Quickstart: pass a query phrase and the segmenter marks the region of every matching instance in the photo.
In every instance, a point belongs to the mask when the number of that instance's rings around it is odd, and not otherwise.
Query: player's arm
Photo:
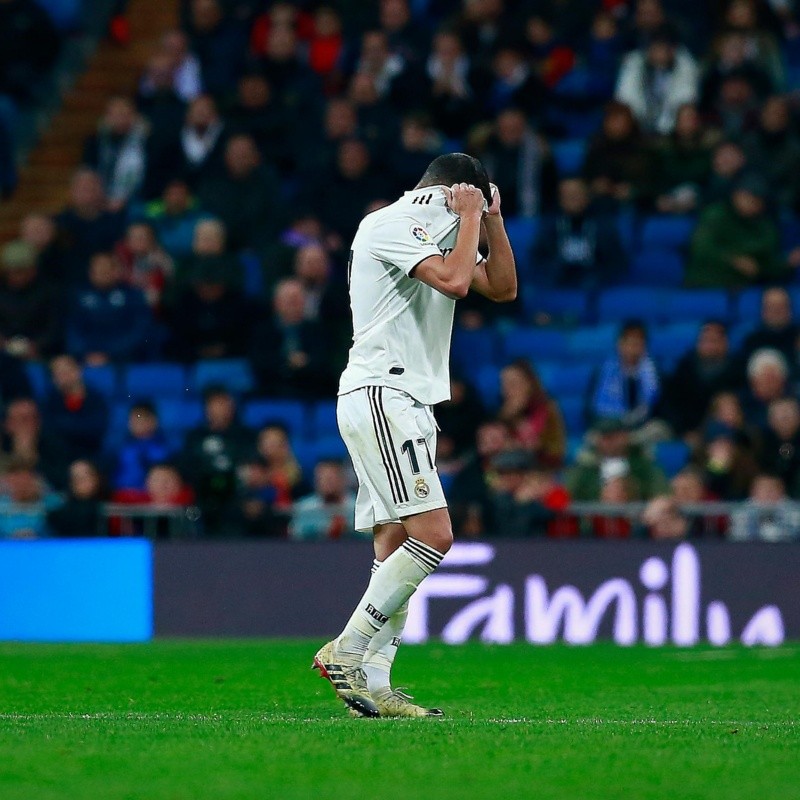
[[[480,189],[468,184],[463,183],[452,186],[449,207],[460,217],[460,224],[454,249],[445,257],[433,255],[418,263],[410,274],[449,297],[456,299],[465,297],[473,283],[475,270],[475,258],[478,248],[484,199]]]
[[[501,198],[498,188],[493,186],[494,192],[493,200],[484,219],[484,224],[487,236],[489,251],[488,257],[475,265],[471,288],[494,302],[510,302],[517,298],[517,279],[514,255],[504,225],[500,209]]]

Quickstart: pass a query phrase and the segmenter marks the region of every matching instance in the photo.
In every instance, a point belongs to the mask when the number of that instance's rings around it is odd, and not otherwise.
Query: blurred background
[[[497,307],[472,297],[458,305],[453,351],[453,399],[436,409],[441,432],[437,459],[451,505],[457,538],[796,539],[800,536],[800,365],[795,308],[800,300],[800,33],[792,0],[531,0],[332,0],[326,3],[250,0],[0,0],[0,539],[91,537],[352,539],[353,476],[335,422],[335,390],[351,336],[345,270],[349,242],[362,216],[412,188],[433,156],[458,149],[480,157],[499,186],[522,286],[516,303]]]

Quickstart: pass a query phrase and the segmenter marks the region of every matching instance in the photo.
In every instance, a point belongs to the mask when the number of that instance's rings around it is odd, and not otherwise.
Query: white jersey
[[[431,255],[447,255],[455,246],[460,219],[447,205],[445,187],[427,187],[407,192],[396,202],[367,216],[361,223],[353,241],[348,268],[348,276],[354,335],[347,366],[340,379],[339,396],[367,386],[383,386],[403,391],[424,405],[432,405],[450,399],[449,356],[455,301],[421,281],[408,276],[414,267]]]

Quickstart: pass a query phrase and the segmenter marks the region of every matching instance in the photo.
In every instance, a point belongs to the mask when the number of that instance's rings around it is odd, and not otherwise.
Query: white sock
[[[337,641],[338,651],[360,665],[373,637],[400,608],[404,606],[425,577],[434,572],[444,555],[423,542],[409,537],[402,546],[392,553],[373,574],[366,591]]]
[[[391,692],[391,670],[402,636],[408,614],[408,600],[374,636],[370,642],[363,661],[363,668],[367,678],[367,682],[370,693],[373,697]],[[382,563],[375,558],[372,569],[373,574]]]

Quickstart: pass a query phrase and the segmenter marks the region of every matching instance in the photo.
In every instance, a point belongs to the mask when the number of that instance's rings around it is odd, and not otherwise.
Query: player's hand
[[[487,216],[500,216],[501,196],[498,187],[494,184],[490,182],[490,187],[492,195],[492,201],[487,211]]]
[[[462,183],[452,185],[450,192],[450,196],[448,204],[452,211],[460,217],[476,216],[480,218],[483,213],[484,198],[482,192],[472,184]]]

